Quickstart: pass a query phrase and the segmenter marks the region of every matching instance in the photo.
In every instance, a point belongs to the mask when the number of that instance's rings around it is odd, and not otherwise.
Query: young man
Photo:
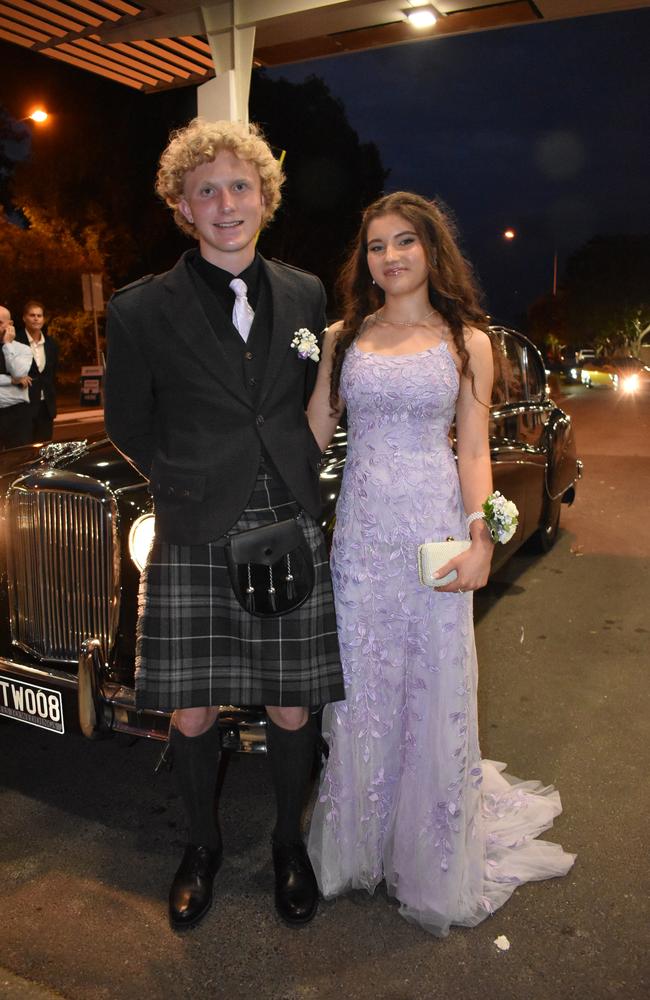
[[[316,728],[308,707],[344,697],[327,556],[316,518],[320,509],[318,474],[320,451],[303,413],[315,380],[317,351],[302,357],[291,343],[299,329],[319,334],[325,326],[325,294],[317,277],[265,259],[256,252],[257,232],[270,221],[280,201],[281,168],[254,125],[196,120],[174,135],[161,158],[156,187],[183,231],[198,240],[198,248],[185,253],[169,273],[144,278],[115,294],[108,308],[108,360],[105,389],[105,425],[116,446],[149,481],[157,512],[155,541],[142,577],[136,671],[137,703],[142,707],[174,710],[170,735],[174,767],[189,820],[190,839],[168,898],[173,929],[195,926],[211,907],[213,879],[221,863],[222,845],[213,809],[219,746],[217,715],[219,704],[265,704],[267,709],[267,744],[277,803],[277,820],[272,839],[276,909],[286,923],[298,925],[312,920],[317,908],[317,885],[301,838],[300,818],[315,753]],[[311,596],[298,610],[276,618],[256,618],[235,601],[226,567],[223,536],[298,515],[313,554],[316,580]]]
[[[0,450],[27,445],[32,440],[28,389],[31,383],[28,373],[32,363],[32,353],[28,347],[15,341],[15,332],[10,311],[5,306],[0,306],[0,405]]]
[[[52,338],[44,333],[45,316],[43,304],[36,300],[29,300],[23,308],[23,329],[17,332],[16,340],[30,347],[33,355],[33,361],[29,373],[31,380],[29,388],[29,398],[31,413],[31,442],[46,442],[52,440],[53,430],[53,422],[57,412],[55,380],[58,361],[58,346]]]

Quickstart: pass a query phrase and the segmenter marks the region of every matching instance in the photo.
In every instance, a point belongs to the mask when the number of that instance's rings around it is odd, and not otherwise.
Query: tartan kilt
[[[277,618],[256,618],[238,604],[231,587],[222,540],[196,545],[178,545],[154,540],[140,583],[136,652],[136,707],[164,710],[231,704],[241,706],[273,705],[310,707],[345,698],[340,660],[328,555],[323,535],[315,519],[304,510],[299,521],[314,556],[315,580],[312,594],[299,609]],[[264,472],[259,475],[247,507],[231,531],[243,531],[295,516],[298,508],[284,487]]]

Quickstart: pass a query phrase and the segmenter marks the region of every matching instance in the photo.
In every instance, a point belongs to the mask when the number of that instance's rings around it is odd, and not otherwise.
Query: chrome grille
[[[77,662],[82,642],[88,638],[99,638],[106,656],[112,646],[117,612],[118,553],[115,546],[113,505],[110,497],[43,488],[40,484],[35,487],[14,486],[8,498],[8,575],[12,638],[23,647],[48,660]]]

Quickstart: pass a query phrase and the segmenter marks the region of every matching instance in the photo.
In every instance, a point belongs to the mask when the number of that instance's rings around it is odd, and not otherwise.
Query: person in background
[[[31,380],[28,374],[33,360],[32,352],[26,345],[15,342],[15,332],[10,311],[4,306],[0,306],[0,389],[0,450],[22,446],[31,443],[31,431],[29,397],[29,387]]]
[[[58,344],[44,331],[45,319],[43,304],[36,300],[29,300],[25,305],[23,311],[23,328],[17,331],[16,340],[30,347],[33,357],[33,362],[29,372],[31,383],[29,387],[29,394],[32,442],[45,442],[52,439],[53,423],[56,413],[56,390],[55,381],[58,362]]]

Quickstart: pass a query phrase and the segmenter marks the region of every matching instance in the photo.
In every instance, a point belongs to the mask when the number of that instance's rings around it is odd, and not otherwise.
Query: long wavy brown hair
[[[330,389],[330,404],[334,408],[338,407],[341,371],[346,352],[360,332],[364,319],[380,308],[384,302],[383,290],[372,283],[367,262],[367,235],[370,222],[393,212],[406,220],[417,234],[424,248],[429,270],[429,297],[431,304],[447,323],[460,359],[462,374],[473,378],[469,365],[469,356],[465,345],[464,330],[468,325],[487,331],[488,319],[480,304],[480,295],[470,264],[464,259],[457,245],[455,224],[438,202],[428,200],[414,193],[399,191],[380,197],[365,210],[359,232],[337,281],[337,288],[343,308],[342,327],[335,342]]]

